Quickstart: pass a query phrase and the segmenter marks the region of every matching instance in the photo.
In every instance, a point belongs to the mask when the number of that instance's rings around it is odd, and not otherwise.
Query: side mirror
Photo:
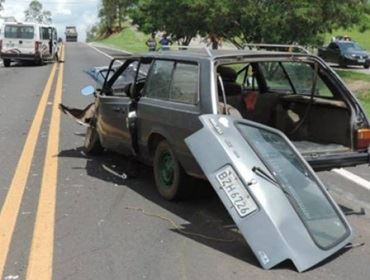
[[[81,94],[85,96],[87,96],[91,95],[95,93],[95,88],[92,86],[90,85],[85,87],[81,90]]]

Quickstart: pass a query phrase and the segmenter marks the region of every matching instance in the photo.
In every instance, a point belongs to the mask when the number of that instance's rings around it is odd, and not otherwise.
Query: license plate
[[[358,59],[358,63],[364,63],[365,61],[365,59]]]
[[[243,184],[234,170],[231,166],[226,166],[217,173],[216,177],[223,191],[225,192],[233,206],[233,207],[242,218],[257,210],[257,206],[255,202],[248,192]]]

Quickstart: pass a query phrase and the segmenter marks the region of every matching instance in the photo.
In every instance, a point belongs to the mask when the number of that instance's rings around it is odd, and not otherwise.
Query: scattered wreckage
[[[352,230],[344,215],[314,171],[369,163],[369,152],[370,134],[369,122],[361,106],[342,81],[321,58],[307,54],[260,51],[227,51],[183,50],[153,53],[129,57],[118,66],[113,59],[110,65],[90,72],[97,82],[97,88],[89,86],[82,90],[83,95],[95,94],[95,102],[83,110],[75,111],[61,104],[61,109],[88,126],[85,142],[86,153],[97,154],[105,148],[136,158],[145,163],[152,165],[158,191],[166,200],[178,199],[189,189],[191,177],[207,178],[210,182],[263,268],[268,269],[290,258],[299,272],[307,270],[347,245],[353,238]]]

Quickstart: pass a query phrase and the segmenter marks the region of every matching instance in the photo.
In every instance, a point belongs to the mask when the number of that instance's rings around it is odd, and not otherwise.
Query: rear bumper
[[[370,164],[370,154],[367,152],[351,152],[349,153],[344,153],[332,155],[317,157],[305,157],[306,161],[310,164],[315,171],[319,171],[330,170],[334,168],[338,168],[354,166],[364,164]]]
[[[77,38],[79,37],[72,35],[68,35],[70,36],[66,36],[66,41],[69,42],[77,42]]]
[[[18,60],[22,60],[35,61],[40,60],[40,55],[38,54],[21,54],[13,53],[0,53],[0,58],[3,59]]]

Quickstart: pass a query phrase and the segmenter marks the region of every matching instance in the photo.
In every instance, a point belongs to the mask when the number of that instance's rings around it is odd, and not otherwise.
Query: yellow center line
[[[60,128],[60,111],[57,104],[61,103],[62,96],[63,78],[64,64],[60,64],[54,99],[50,124],[47,148],[46,152],[42,179],[37,212],[28,266],[26,280],[48,280],[52,279],[53,254],[54,244],[54,230],[55,216],[56,196],[58,169],[59,134]],[[61,60],[64,61],[64,49],[62,46],[61,53]]]
[[[2,277],[14,230],[24,192],[37,142],[43,119],[51,89],[55,75],[57,65],[55,64],[52,69],[48,80],[41,97],[36,113],[29,131],[19,160],[10,186],[7,195],[0,213],[0,277]]]

